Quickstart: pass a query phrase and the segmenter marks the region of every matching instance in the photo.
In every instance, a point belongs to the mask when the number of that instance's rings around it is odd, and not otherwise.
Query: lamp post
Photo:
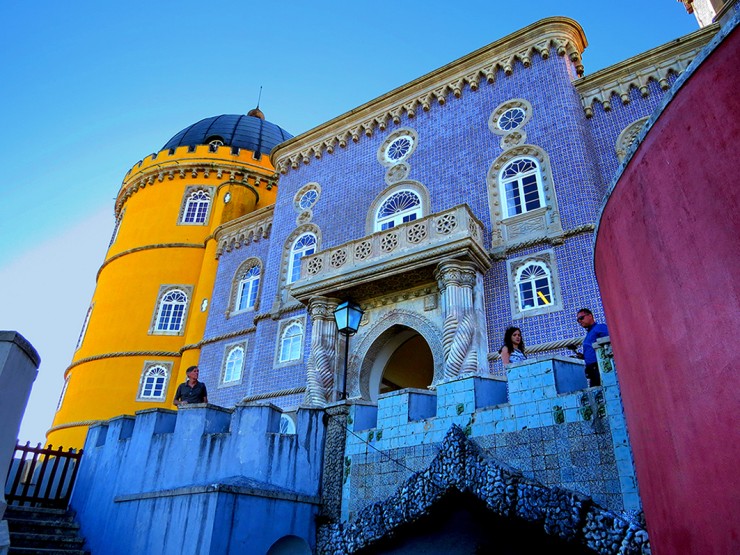
[[[338,332],[345,337],[345,352],[342,399],[346,399],[346,384],[348,369],[348,355],[349,337],[357,332],[364,311],[358,305],[351,301],[345,301],[338,305],[334,312],[334,317]]]

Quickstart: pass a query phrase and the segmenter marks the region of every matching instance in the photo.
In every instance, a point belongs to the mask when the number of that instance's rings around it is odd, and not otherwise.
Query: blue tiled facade
[[[587,119],[578,90],[574,87],[575,65],[552,49],[548,60],[534,55],[528,68],[517,61],[510,76],[499,69],[492,84],[483,80],[475,92],[466,84],[459,99],[448,91],[444,106],[434,101],[427,112],[419,110],[412,119],[404,113],[398,123],[389,122],[387,129],[359,139],[287,172],[280,178],[270,237],[221,255],[205,340],[252,329],[245,334],[207,344],[202,348],[201,375],[211,386],[211,401],[230,406],[245,397],[306,386],[306,361],[310,351],[311,319],[295,300],[284,295],[284,267],[291,236],[299,226],[294,202],[297,192],[308,183],[318,183],[321,196],[311,210],[310,226],[318,233],[317,252],[366,236],[366,222],[372,202],[389,186],[385,179],[386,168],[378,160],[378,150],[391,132],[407,127],[418,135],[418,146],[406,161],[411,169],[405,179],[421,183],[429,192],[431,214],[465,203],[485,226],[485,247],[491,248],[491,214],[487,178],[490,166],[504,152],[498,136],[489,129],[488,120],[496,106],[518,97],[532,104],[532,116],[525,126],[527,144],[536,146],[549,157],[554,191],[565,239],[554,244],[544,243],[518,249],[493,259],[491,269],[483,276],[489,353],[498,352],[506,326],[521,326],[528,346],[583,336],[573,316],[580,307],[590,307],[601,322],[604,317],[592,265],[591,233],[587,230],[567,236],[568,231],[594,223],[606,184],[619,164],[615,149],[617,137],[632,122],[651,113],[664,93],[655,81],[649,82],[649,94],[644,99],[634,87],[625,106],[615,94],[609,113],[597,101],[593,117]],[[506,259],[517,259],[552,249],[559,282],[560,310],[526,317],[512,313],[509,293],[513,285]],[[225,316],[237,266],[249,257],[257,257],[264,263],[257,311]],[[295,316],[305,316],[304,359],[295,364],[276,368],[275,360],[280,322]],[[242,382],[228,387],[218,387],[225,350],[238,341],[248,342]],[[294,408],[301,400],[300,394],[270,399],[284,408]],[[501,361],[491,360],[488,371],[502,376]],[[558,349],[553,353],[568,354],[568,350]]]

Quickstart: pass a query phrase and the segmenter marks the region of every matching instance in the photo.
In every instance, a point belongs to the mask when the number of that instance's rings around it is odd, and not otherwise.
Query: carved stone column
[[[328,403],[333,401],[337,335],[333,312],[339,302],[337,299],[322,297],[312,297],[308,304],[308,310],[312,323],[311,345],[309,358],[307,362],[307,388],[305,402],[312,407],[325,407]]]
[[[486,349],[484,340],[486,327],[483,306],[476,306],[475,291],[480,288],[481,275],[474,263],[465,261],[453,260],[439,263],[435,271],[441,295],[444,320],[443,343],[445,362],[444,379],[448,380],[464,374],[481,373],[480,365],[486,362]]]

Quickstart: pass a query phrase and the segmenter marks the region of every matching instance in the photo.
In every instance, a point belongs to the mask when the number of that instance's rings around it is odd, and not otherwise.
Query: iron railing
[[[35,447],[30,447],[30,441],[23,445],[16,443],[15,452],[5,485],[5,496],[8,503],[14,505],[56,508],[67,508],[83,451],[77,451],[71,448],[66,453],[61,446],[55,451],[50,444],[46,449],[40,443]]]

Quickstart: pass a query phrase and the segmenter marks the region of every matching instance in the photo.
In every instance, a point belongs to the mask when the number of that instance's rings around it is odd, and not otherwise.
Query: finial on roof
[[[262,86],[260,86],[260,88],[257,105],[256,107],[248,112],[247,115],[250,116],[256,117],[263,120],[265,119],[264,113],[260,110],[259,106],[261,100]]]

